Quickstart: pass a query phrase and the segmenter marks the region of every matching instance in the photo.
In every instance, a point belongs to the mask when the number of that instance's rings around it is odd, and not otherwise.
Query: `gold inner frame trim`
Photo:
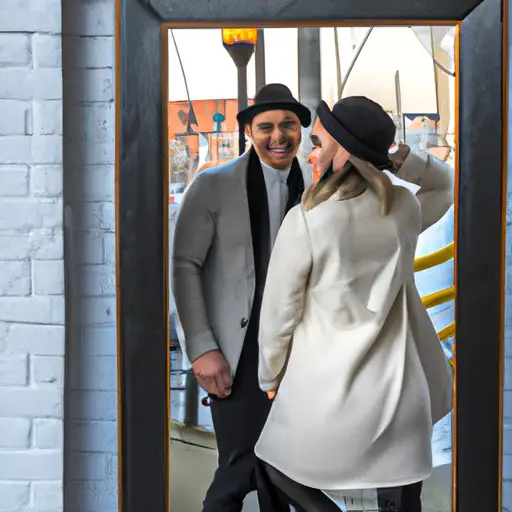
[[[454,283],[457,284],[457,261],[458,233],[458,209],[459,187],[459,174],[460,170],[459,159],[459,137],[460,117],[459,113],[460,109],[460,24],[457,24],[455,30],[455,100],[455,106],[454,110],[455,116],[455,126],[454,141],[455,145],[454,174],[455,178],[454,205]],[[457,366],[454,370],[453,401],[452,428],[452,504],[451,506],[452,512],[457,512],[457,455],[458,451],[457,438]],[[457,300],[455,300],[455,317],[457,317]],[[456,357],[456,341],[454,347],[454,353]]]
[[[164,478],[167,483],[165,494],[165,502],[166,510],[170,512],[170,448],[171,440],[170,435],[171,401],[170,378],[171,363],[170,356],[170,340],[169,307],[170,298],[169,279],[169,203],[168,199],[169,191],[169,154],[168,131],[168,105],[169,83],[169,62],[168,39],[169,32],[162,24],[161,28],[162,46],[161,62],[162,82],[162,113],[163,177],[163,189],[164,231],[164,266],[165,296],[166,311],[165,320],[166,342],[167,346],[166,351],[167,358],[166,363],[166,384],[167,402],[166,406],[167,410],[166,419],[165,438],[164,442],[167,473]]]

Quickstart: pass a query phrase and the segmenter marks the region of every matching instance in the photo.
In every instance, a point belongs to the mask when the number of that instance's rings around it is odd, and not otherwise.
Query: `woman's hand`
[[[276,396],[276,392],[274,391],[270,391],[266,393],[268,394],[267,395],[269,399],[269,400],[273,400],[275,397]]]
[[[403,143],[399,143],[398,148],[394,153],[389,154],[390,159],[393,163],[393,168],[391,171],[394,175],[398,172],[405,161],[409,155],[411,150],[408,145]]]

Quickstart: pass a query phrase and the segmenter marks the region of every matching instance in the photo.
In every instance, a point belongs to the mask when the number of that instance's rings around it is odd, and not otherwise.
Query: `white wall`
[[[64,305],[63,272],[62,173],[62,76],[61,53],[61,0],[1,0],[0,5],[0,511],[5,512],[62,512],[63,453]]]
[[[0,7],[0,511],[5,512],[58,512],[63,510],[63,470],[66,479],[65,510],[74,512],[117,511],[117,449],[114,209],[114,105],[113,101],[114,23],[114,0],[67,0],[62,11],[60,0],[2,0]],[[66,237],[67,348],[65,354],[63,235],[63,179],[67,222]],[[64,153],[62,132],[63,80],[61,22],[64,30]],[[64,407],[64,356],[66,356],[66,394]],[[63,411],[66,415],[63,442]],[[67,449],[64,462],[63,443]]]
[[[66,214],[66,268],[68,304],[68,345],[66,357],[65,476],[65,512],[117,512],[117,388],[115,270],[114,164],[115,153],[114,136],[114,0],[66,0],[63,5],[64,125],[64,191]]]

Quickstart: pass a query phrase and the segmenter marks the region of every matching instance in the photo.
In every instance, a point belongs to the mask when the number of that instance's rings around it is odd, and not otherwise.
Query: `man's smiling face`
[[[301,126],[299,118],[294,113],[284,110],[272,110],[256,115],[250,125],[246,125],[246,134],[251,138],[254,149],[259,157],[265,164],[277,169],[285,169],[290,168],[292,162],[298,151],[301,140]]]

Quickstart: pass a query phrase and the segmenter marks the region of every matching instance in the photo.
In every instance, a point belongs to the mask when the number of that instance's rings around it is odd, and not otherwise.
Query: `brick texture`
[[[66,356],[67,390],[65,427],[67,443],[64,499],[65,509],[75,512],[112,512],[117,510],[117,369],[116,365],[115,220],[114,197],[115,192],[114,157],[115,153],[114,92],[114,0],[70,0],[63,3],[63,11],[64,149],[65,180],[64,187],[67,244],[68,290],[73,296],[68,316],[73,344],[69,344]],[[34,131],[41,134],[39,117],[34,115]],[[32,180],[32,190],[40,191],[41,187]],[[45,131],[52,131],[50,124],[44,123]]]
[[[64,331],[62,153],[62,115],[61,0],[1,0],[0,5],[0,510],[31,512],[61,512],[63,508],[63,419]]]

